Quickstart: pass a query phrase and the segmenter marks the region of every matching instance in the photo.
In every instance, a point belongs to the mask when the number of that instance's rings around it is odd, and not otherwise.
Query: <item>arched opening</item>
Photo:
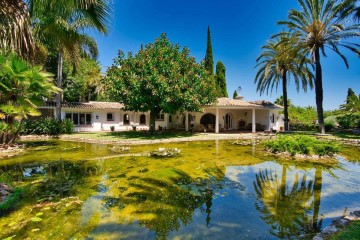
[[[146,125],[146,115],[145,114],[141,114],[140,117],[140,125]]]
[[[215,125],[216,120],[216,116],[214,114],[208,113],[204,115],[203,115],[200,120],[200,124],[205,125],[203,126],[208,126],[209,124],[211,125]]]
[[[230,113],[229,113],[225,115],[225,129],[230,130],[228,129],[232,129],[234,128],[233,121],[233,115]]]
[[[130,118],[128,114],[125,114],[123,117],[123,124],[125,125],[129,125],[130,123]]]

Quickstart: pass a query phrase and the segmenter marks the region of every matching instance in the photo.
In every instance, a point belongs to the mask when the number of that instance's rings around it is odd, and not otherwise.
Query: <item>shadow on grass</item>
[[[108,136],[123,139],[132,139],[151,140],[166,139],[173,138],[177,138],[190,137],[194,135],[193,133],[187,132],[164,131],[159,132],[155,132],[151,134],[147,131],[129,131],[125,132],[109,132],[104,134],[104,136]]]
[[[333,135],[340,138],[353,139],[360,139],[360,135],[358,134],[351,133],[347,132],[337,132],[333,133],[330,133]]]

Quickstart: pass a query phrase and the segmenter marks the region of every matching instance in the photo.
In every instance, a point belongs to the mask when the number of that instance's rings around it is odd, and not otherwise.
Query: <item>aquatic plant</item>
[[[325,141],[317,140],[316,138],[307,136],[279,136],[278,138],[273,140],[269,140],[265,142],[265,148],[269,151],[273,153],[287,153],[294,157],[297,154],[313,155],[324,156],[331,156],[339,151],[339,147],[336,143]]]
[[[152,151],[150,152],[150,156],[159,157],[172,157],[177,155],[181,153],[181,150],[177,148],[159,148],[158,150]]]

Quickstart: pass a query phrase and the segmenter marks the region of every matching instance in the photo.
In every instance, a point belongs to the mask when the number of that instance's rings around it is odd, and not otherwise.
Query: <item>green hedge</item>
[[[51,118],[46,118],[46,119],[31,121],[31,120],[24,122],[21,132],[22,135],[27,135],[31,134],[40,135],[52,135],[71,134],[73,131],[73,124],[70,120],[66,119],[62,121],[59,121],[55,119]]]
[[[293,156],[296,154],[315,155],[323,156],[325,155],[329,155],[331,156],[339,151],[339,147],[335,143],[326,141],[320,141],[313,137],[305,136],[278,136],[278,138],[274,140],[270,140],[265,142],[265,146],[267,150],[271,151],[273,153],[288,153]]]

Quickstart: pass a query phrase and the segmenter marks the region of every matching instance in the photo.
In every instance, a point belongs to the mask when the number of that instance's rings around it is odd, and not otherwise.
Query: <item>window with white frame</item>
[[[68,119],[72,121],[75,126],[87,125],[91,125],[92,121],[92,113],[74,112],[66,112],[65,115],[65,119]]]

